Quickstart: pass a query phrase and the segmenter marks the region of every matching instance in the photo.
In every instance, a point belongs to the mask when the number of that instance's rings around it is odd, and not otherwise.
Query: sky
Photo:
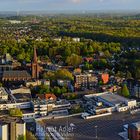
[[[44,11],[51,10],[140,10],[140,0],[0,0],[0,11],[35,11],[40,10]]]

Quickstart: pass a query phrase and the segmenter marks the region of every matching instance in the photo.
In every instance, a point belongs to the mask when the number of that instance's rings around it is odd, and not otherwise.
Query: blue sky
[[[26,10],[140,10],[140,0],[0,0],[0,11],[9,11]]]

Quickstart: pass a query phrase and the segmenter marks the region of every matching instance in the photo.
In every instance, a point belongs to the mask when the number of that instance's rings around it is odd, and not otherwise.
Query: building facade
[[[18,139],[20,136],[24,138],[25,140],[26,138],[26,124],[22,119],[13,117],[9,117],[7,118],[0,118],[0,138],[3,140],[18,140]]]
[[[81,90],[90,89],[90,90],[94,88],[98,81],[97,77],[95,75],[91,74],[77,74],[79,75],[75,75],[75,80],[74,78],[75,82],[75,90]]]
[[[131,140],[140,140],[140,122],[136,122],[138,123],[133,123],[128,126],[128,138]]]

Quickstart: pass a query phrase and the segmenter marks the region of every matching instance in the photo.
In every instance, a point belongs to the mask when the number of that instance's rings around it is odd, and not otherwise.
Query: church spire
[[[37,58],[37,54],[36,49],[34,46],[34,50],[32,62],[32,78],[34,79],[38,79],[39,77],[40,68],[38,64]]]
[[[37,63],[37,56],[36,47],[34,47],[34,51],[33,62],[36,63]]]

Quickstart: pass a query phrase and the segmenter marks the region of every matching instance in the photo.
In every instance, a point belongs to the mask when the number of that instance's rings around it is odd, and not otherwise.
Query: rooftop
[[[140,120],[139,122],[133,123],[129,126],[131,127],[134,127],[139,130],[140,130]]]
[[[5,88],[1,87],[0,88],[0,96],[7,95],[9,94],[6,92]]]
[[[24,121],[20,118],[16,117],[12,117],[6,116],[8,117],[0,117],[0,125],[3,124],[1,125],[5,124],[9,124],[13,122],[20,123],[24,123]]]
[[[30,101],[31,99],[31,94],[29,93],[17,93],[13,95],[16,99],[18,101]]]
[[[123,97],[116,94],[110,93],[111,92],[104,94],[98,96],[98,97],[103,99],[107,101],[112,103],[114,105],[118,104],[123,103],[126,101],[129,101],[129,99]]]
[[[25,70],[23,71],[16,70],[12,70],[10,71],[5,71],[3,72],[3,76],[2,76],[5,80],[5,78],[8,79],[9,78],[11,79],[20,78],[18,79],[23,78],[31,78],[30,74],[26,71]]]

